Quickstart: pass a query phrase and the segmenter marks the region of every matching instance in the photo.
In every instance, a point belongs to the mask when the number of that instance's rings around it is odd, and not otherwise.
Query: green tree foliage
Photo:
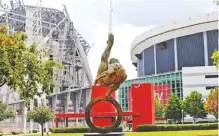
[[[165,110],[165,114],[167,119],[172,119],[174,122],[179,121],[182,119],[182,106],[181,102],[182,103],[180,99],[179,99],[177,95],[173,94],[168,100],[168,102]]]
[[[9,108],[8,110],[7,107],[4,103],[0,101],[0,121],[4,119],[7,119],[15,116],[15,112],[11,109]]]
[[[164,111],[163,105],[161,104],[157,98],[155,98],[155,117],[163,117]]]
[[[41,126],[42,132],[42,136],[43,136],[43,127],[45,123],[53,119],[54,117],[54,116],[51,110],[48,106],[41,106],[38,108],[36,108],[33,110],[28,111],[27,116],[28,119],[32,119],[33,121],[39,123]]]
[[[217,119],[218,117],[218,88],[214,88],[216,89],[211,90],[210,94],[208,96],[207,100],[205,102],[204,106],[206,111],[211,114],[215,116]]]
[[[51,93],[51,89],[55,86],[53,79],[53,68],[63,68],[61,64],[52,60],[44,60],[40,59],[41,54],[37,49],[36,45],[34,44],[28,47],[25,44],[27,37],[25,33],[21,32],[10,34],[7,33],[7,27],[3,25],[0,29],[0,83],[0,87],[6,84],[14,90],[18,91],[22,99],[26,102],[31,98],[38,93],[39,87],[46,93],[49,94]]]
[[[218,61],[219,57],[219,51],[217,50],[215,50],[212,54],[211,59],[213,59],[213,65],[215,65],[218,69],[219,65]]]
[[[207,114],[204,108],[204,102],[202,98],[202,94],[197,91],[193,91],[185,98],[184,103],[185,110],[184,108],[185,113],[189,114],[192,118],[193,116],[193,120],[195,124],[197,118],[205,118]]]
[[[219,3],[219,0],[213,0],[213,3],[217,5],[218,7]]]

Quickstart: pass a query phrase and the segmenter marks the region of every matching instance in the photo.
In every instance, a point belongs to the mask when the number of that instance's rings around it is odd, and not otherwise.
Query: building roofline
[[[143,50],[150,47],[155,44],[165,41],[175,38],[193,34],[205,31],[209,31],[211,30],[218,29],[218,12],[213,12],[208,14],[200,15],[195,17],[189,18],[179,21],[175,21],[164,26],[160,26],[147,31],[140,35],[135,38],[131,45],[131,58],[133,62],[137,62],[137,59],[136,54],[140,54]]]

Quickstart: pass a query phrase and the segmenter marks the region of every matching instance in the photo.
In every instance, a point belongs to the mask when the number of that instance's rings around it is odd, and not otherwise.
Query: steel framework
[[[61,104],[64,99],[70,100],[75,103],[78,110],[82,103],[84,105],[89,97],[87,97],[90,91],[93,80],[88,62],[87,57],[90,47],[86,41],[75,28],[65,5],[63,5],[63,11],[51,8],[46,8],[41,6],[41,1],[39,0],[36,6],[30,6],[24,5],[23,0],[10,0],[10,4],[3,4],[2,0],[0,0],[0,25],[5,24],[9,27],[8,33],[14,33],[20,31],[26,32],[28,36],[27,45],[30,45],[34,43],[37,44],[38,50],[46,55],[41,59],[52,59],[60,62],[64,65],[64,70],[62,71],[55,69],[54,68],[54,72],[58,75],[54,75],[54,79],[56,86],[53,90],[53,94],[48,98],[47,96],[49,102],[47,104],[51,106],[56,113],[58,105],[57,102],[62,97]],[[70,112],[69,108],[70,102],[65,103],[65,108],[64,112]],[[6,98],[6,103],[10,104],[9,99],[10,91],[8,91]],[[85,91],[86,94],[84,94],[84,89]]]
[[[41,3],[36,6],[25,6],[21,0],[15,2],[11,0],[10,2],[10,6],[4,5],[0,2],[0,11],[5,12],[0,17],[0,24],[7,24],[9,28],[9,33],[13,33],[17,31],[23,31],[27,33],[29,37],[29,44],[37,43],[40,51],[49,51],[50,59],[54,59],[59,61],[63,63],[65,67],[65,71],[59,75],[61,77],[56,77],[56,81],[58,78],[60,83],[56,82],[58,86],[73,88],[89,87],[92,83],[92,78],[88,62],[86,57],[89,51],[90,47],[88,43],[84,39],[77,31],[74,27],[65,5],[63,5],[63,12],[55,9],[41,7]],[[78,74],[78,76],[74,77]]]

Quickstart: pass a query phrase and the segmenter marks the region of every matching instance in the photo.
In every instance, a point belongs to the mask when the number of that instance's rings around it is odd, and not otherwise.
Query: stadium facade
[[[196,90],[202,94],[204,100],[208,95],[210,90],[218,85],[218,73],[215,67],[211,58],[212,53],[218,48],[218,12],[214,12],[207,14],[201,15],[183,20],[173,22],[169,24],[152,29],[136,37],[131,46],[131,59],[133,64],[136,68],[138,77],[137,79],[129,80],[122,84],[119,90],[119,101],[124,111],[132,111],[130,94],[129,92],[132,83],[153,83],[156,95],[164,106],[171,94],[176,94],[181,99],[185,98],[191,91]]]
[[[25,107],[23,101],[19,98],[19,94],[15,91],[13,91],[6,85],[1,88],[0,95],[0,100],[16,111],[17,116],[13,119],[4,120],[4,121],[0,123],[2,129],[1,131],[22,131],[25,133],[33,130],[41,130],[37,124],[31,121],[26,120],[26,115],[27,111],[44,103],[45,104],[52,108],[54,114],[57,113],[83,113],[87,104],[90,100],[91,86],[93,81],[89,65],[87,60],[87,56],[90,46],[76,30],[65,6],[63,6],[63,11],[55,10],[57,9],[41,7],[40,0],[37,6],[28,6],[23,4],[22,1],[13,1],[11,0],[9,4],[0,3],[0,13],[2,13],[0,17],[0,24],[6,24],[9,28],[9,33],[14,33],[18,31],[26,32],[28,36],[27,45],[31,45],[34,41],[37,45],[39,52],[49,52],[49,55],[41,59],[50,59],[58,61],[63,64],[65,70],[60,70],[54,69],[54,73],[58,73],[53,77],[56,85],[51,96],[47,96],[39,89],[42,94],[34,98],[31,102],[29,106]],[[85,125],[85,121],[83,120],[73,119],[75,120],[70,120],[70,126]],[[46,128],[51,128],[54,124],[50,122],[46,124]],[[60,120],[59,123],[64,124],[64,120]],[[14,129],[12,130],[7,130],[7,128]]]

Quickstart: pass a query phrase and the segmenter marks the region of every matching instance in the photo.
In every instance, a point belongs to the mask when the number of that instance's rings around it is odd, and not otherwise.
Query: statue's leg
[[[108,69],[108,61],[110,54],[114,41],[114,36],[111,34],[109,34],[107,44],[108,44],[101,57],[101,61],[98,69],[97,76],[98,77],[105,71]]]
[[[107,93],[106,96],[111,96],[112,93],[118,89],[119,89],[120,85],[121,84],[114,84]]]

